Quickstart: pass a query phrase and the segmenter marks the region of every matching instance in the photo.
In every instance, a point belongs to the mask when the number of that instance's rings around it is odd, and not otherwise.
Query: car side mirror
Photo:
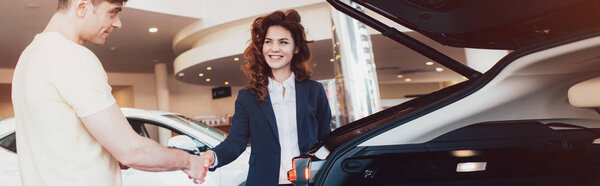
[[[179,135],[169,138],[167,146],[170,148],[174,148],[179,149],[194,155],[199,155],[201,151],[198,148],[192,138],[186,135]]]

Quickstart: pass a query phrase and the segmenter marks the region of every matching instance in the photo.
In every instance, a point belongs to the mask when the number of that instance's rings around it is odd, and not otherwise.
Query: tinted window
[[[17,150],[16,147],[15,133],[13,133],[1,139],[0,140],[0,146],[9,150],[16,153]]]

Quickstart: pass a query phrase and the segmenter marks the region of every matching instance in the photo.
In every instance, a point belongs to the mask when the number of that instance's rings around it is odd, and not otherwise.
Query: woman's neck
[[[290,77],[292,72],[290,68],[283,68],[285,69],[280,69],[274,70],[274,69],[272,70],[273,78],[276,82],[282,83]]]

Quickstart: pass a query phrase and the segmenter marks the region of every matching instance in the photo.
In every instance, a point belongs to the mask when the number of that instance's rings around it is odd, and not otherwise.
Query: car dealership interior
[[[85,45],[98,56],[107,72],[114,96],[121,107],[168,111],[182,114],[212,125],[227,125],[229,116],[234,112],[234,102],[238,91],[244,87],[246,78],[240,67],[244,59],[242,53],[248,43],[250,24],[254,18],[276,10],[295,9],[300,13],[307,32],[307,39],[315,41],[311,46],[312,56],[311,60],[314,73],[312,79],[321,81],[326,87],[334,115],[339,117],[336,127],[421,95],[429,93],[465,80],[466,78],[407,48],[385,37],[379,32],[364,25],[357,25],[357,29],[366,30],[355,39],[341,39],[333,41],[334,35],[346,33],[336,31],[336,21],[341,14],[323,0],[294,0],[283,3],[271,0],[225,2],[202,0],[180,0],[175,3],[158,0],[131,0],[126,4],[121,16],[123,28],[115,30],[103,46]],[[54,1],[26,0],[26,1],[1,1],[2,16],[0,69],[0,118],[10,118],[13,114],[10,91],[13,71],[20,53],[32,39],[35,34],[43,30],[56,5]],[[398,30],[433,46],[453,58],[475,68],[485,69],[509,52],[504,50],[465,49],[443,46],[398,24],[394,24]],[[353,72],[367,74],[353,75],[349,69],[365,69],[360,66],[341,67],[346,59],[351,60],[350,41],[359,40],[367,44],[359,50],[373,56],[364,62],[373,72]],[[343,79],[358,76],[370,77],[373,85],[354,88],[340,85]],[[365,100],[371,100],[367,111],[346,108],[358,107]],[[352,98],[342,92],[355,92],[365,91],[365,95],[357,94]],[[380,15],[382,21],[393,23]],[[341,113],[352,109],[355,113]],[[355,99],[355,101],[342,101],[342,99]],[[220,86],[222,91],[212,91]],[[366,14],[375,13],[365,9]],[[474,65],[468,61],[478,61]],[[488,63],[477,59],[485,59]]]
[[[99,58],[111,89],[97,73],[85,73],[94,83],[80,83],[68,90],[88,90],[85,97],[63,94],[52,81],[77,82],[61,73],[43,74],[51,71],[20,60],[21,53],[44,28],[56,10],[56,0],[0,1],[0,159],[0,185],[20,185],[29,161],[22,161],[35,150],[65,150],[62,154],[77,154],[79,140],[61,140],[61,135],[45,136],[40,128],[74,131],[45,123],[73,126],[110,158],[115,172],[120,168],[123,185],[192,185],[203,180],[205,175],[193,177],[193,168],[158,169],[139,166],[136,160],[156,155],[161,163],[173,160],[202,160],[187,166],[198,165],[208,172],[205,185],[440,185],[599,185],[600,161],[600,99],[596,95],[600,88],[600,23],[592,17],[600,17],[600,0],[566,0],[562,1],[528,0],[485,1],[475,0],[284,0],[130,0],[122,7],[112,4],[111,29],[122,23],[122,28],[99,32],[102,36],[110,34],[101,47],[87,42],[82,44]],[[298,41],[293,29],[256,18],[291,8],[299,13],[311,54],[307,64],[295,62],[307,50],[300,45],[287,45],[289,40]],[[111,102],[112,115],[103,115],[112,122],[79,114],[80,104],[70,104],[72,97],[93,106]],[[37,117],[23,118],[30,109],[52,116],[48,109],[31,109],[38,100],[57,103],[73,117]],[[132,145],[144,140],[158,149],[182,156],[168,156],[158,151],[141,151]],[[38,87],[59,98],[25,99],[32,89]],[[31,86],[22,78],[35,76],[42,86]],[[87,72],[85,68],[58,68],[43,66],[68,72]],[[303,69],[312,68],[311,81],[302,81]],[[69,11],[90,13],[85,3]],[[29,140],[40,136],[48,143],[37,146]],[[125,149],[129,158],[118,157],[113,149]],[[21,151],[17,157],[17,137]],[[85,87],[98,82],[103,86]],[[53,148],[56,143],[68,148]]]

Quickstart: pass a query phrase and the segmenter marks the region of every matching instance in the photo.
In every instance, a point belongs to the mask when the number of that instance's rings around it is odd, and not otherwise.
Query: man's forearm
[[[135,148],[131,150],[130,154],[125,158],[127,162],[121,162],[130,167],[141,170],[146,171],[151,171],[155,172],[164,171],[180,170],[185,169],[190,167],[190,154],[180,150],[166,148],[152,140],[140,136],[138,144],[134,145]]]

